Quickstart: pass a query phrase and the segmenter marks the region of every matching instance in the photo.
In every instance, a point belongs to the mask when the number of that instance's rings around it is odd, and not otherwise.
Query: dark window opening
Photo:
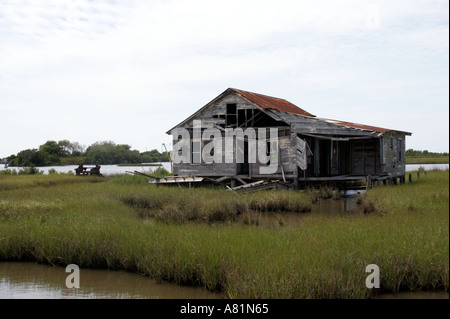
[[[239,109],[238,112],[238,127],[246,127],[246,110],[244,109]]]
[[[246,112],[246,126],[248,126],[252,127],[253,125],[253,113],[254,115],[253,111],[255,110],[251,109],[247,109]]]
[[[248,150],[248,142],[246,141],[244,141],[244,146],[243,144],[244,149],[239,151],[243,152],[242,151],[244,152],[244,163],[237,163],[237,174],[249,174],[249,170],[250,166],[249,167]]]
[[[268,166],[270,166],[271,162],[271,143],[272,142],[268,141],[266,143],[266,156],[270,157],[269,158],[268,162],[265,164]]]
[[[236,127],[237,123],[237,106],[234,102],[233,104],[227,104],[226,113],[226,126],[229,127]]]

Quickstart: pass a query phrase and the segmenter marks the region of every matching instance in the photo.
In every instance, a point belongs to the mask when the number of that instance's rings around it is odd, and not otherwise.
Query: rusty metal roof
[[[321,119],[334,124],[341,125],[346,127],[358,129],[371,131],[383,134],[390,131],[402,132],[408,135],[410,135],[413,133],[390,129],[372,126],[361,124],[348,122],[344,121],[336,120],[321,118]]]
[[[312,114],[283,99],[273,97],[255,93],[231,88],[229,89],[233,91],[242,97],[254,104],[263,109],[274,109],[283,112],[296,114],[304,116],[315,117]]]
[[[407,135],[411,135],[413,133],[396,130],[360,124],[342,121],[316,117],[316,116],[300,108],[286,100],[269,96],[237,89],[233,88],[229,88],[206,105],[166,133],[169,134],[176,127],[183,125],[197,116],[207,108],[215,103],[226,95],[232,92],[240,96],[261,109],[272,110],[274,112],[289,113],[282,118],[287,120],[286,116],[290,118],[285,122],[291,124],[295,121],[295,117],[299,115],[302,117],[311,118],[320,121],[324,121],[328,123],[344,127],[383,134],[390,131],[405,133]]]

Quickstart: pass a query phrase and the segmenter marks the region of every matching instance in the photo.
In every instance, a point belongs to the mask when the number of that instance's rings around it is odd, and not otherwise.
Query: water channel
[[[71,274],[65,272],[65,267],[54,267],[33,262],[0,262],[0,299],[120,299],[214,299],[222,297],[203,288],[183,286],[164,282],[159,283],[147,277],[123,271],[80,269],[80,288],[66,288],[66,278]]]
[[[160,166],[129,166],[107,165],[101,165],[101,173],[104,175],[108,175],[125,174],[128,172],[132,172],[136,171],[141,172],[147,172],[152,171],[158,168]],[[405,168],[406,172],[418,170],[421,167],[427,170],[449,170],[449,164],[407,164]],[[54,166],[36,167],[46,175],[50,169],[54,169],[59,173],[66,173],[70,171],[74,173],[78,165],[68,165],[64,166]],[[171,168],[169,162],[163,162],[159,163],[153,163],[155,164],[159,164],[168,171],[170,172]],[[9,169],[19,171],[23,167],[15,167],[11,166],[7,168],[4,167],[4,165],[0,165],[0,170]]]

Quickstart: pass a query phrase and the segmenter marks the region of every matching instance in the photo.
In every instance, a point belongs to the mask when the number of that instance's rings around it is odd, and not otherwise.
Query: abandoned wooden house
[[[174,146],[180,140],[180,136],[175,134],[177,128],[184,128],[193,139],[195,122],[201,120],[201,131],[210,128],[219,129],[223,137],[228,129],[243,129],[275,128],[278,133],[278,158],[276,170],[270,174],[262,173],[260,168],[269,164],[249,160],[249,147],[248,136],[244,134],[244,162],[228,161],[205,162],[203,158],[197,161],[174,162],[173,169],[175,176],[206,177],[221,181],[227,179],[245,184],[254,181],[265,179],[291,182],[296,188],[299,184],[311,181],[345,181],[367,179],[374,181],[398,180],[404,183],[405,169],[405,136],[412,134],[402,131],[346,122],[318,117],[283,99],[277,98],[236,89],[230,87],[192,115],[168,131],[167,134],[172,135]],[[199,158],[199,150],[210,141],[192,139],[190,159]],[[236,152],[237,143],[235,142],[231,151]],[[221,155],[223,159],[230,150],[226,150]],[[201,147],[196,147],[194,143],[200,143]]]

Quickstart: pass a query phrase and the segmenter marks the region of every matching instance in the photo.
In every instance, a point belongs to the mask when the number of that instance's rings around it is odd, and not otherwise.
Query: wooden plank
[[[152,184],[156,184],[185,183],[198,182],[202,182],[204,178],[200,177],[166,177],[164,178],[156,178],[148,181],[150,182],[147,183]]]
[[[262,184],[266,182],[266,180],[261,180],[256,182],[250,183],[248,183],[244,185],[242,185],[232,188],[232,190],[238,190],[248,188],[254,187]]]
[[[280,180],[284,177],[280,174],[272,174],[274,175],[266,174],[256,174],[252,176],[254,177],[252,178],[256,179],[260,178],[273,179],[278,179]],[[285,174],[285,178],[288,179],[293,179],[297,177],[297,175],[293,174]]]
[[[353,176],[349,175],[345,175],[343,176],[337,176],[317,177],[307,177],[304,179],[301,180],[306,181],[351,181],[362,180],[366,180],[367,176],[361,175],[355,175]]]
[[[234,178],[240,182],[241,184],[245,185],[249,184],[247,183],[240,178],[236,176]]]
[[[295,136],[294,138],[296,153],[295,153],[297,165],[302,170],[306,170],[307,168],[306,146],[306,142],[302,139],[296,135]]]

